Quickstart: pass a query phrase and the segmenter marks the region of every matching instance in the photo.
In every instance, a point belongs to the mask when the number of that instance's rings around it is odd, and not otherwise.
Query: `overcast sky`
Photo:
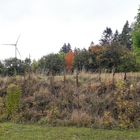
[[[97,44],[99,40],[103,31],[107,26],[112,28],[114,32],[117,28],[121,32],[123,26],[127,20],[132,23],[139,7],[140,1],[138,0],[0,0],[0,44],[7,43],[15,43],[19,34],[21,34],[18,45],[20,51],[23,59],[29,56],[29,52],[32,59],[36,59],[40,58],[44,55],[54,52],[54,53],[58,52],[64,43],[70,43],[73,50],[75,47],[84,48],[88,48],[91,41]],[[6,59],[4,58],[14,57],[14,46],[6,46],[0,45],[0,59]]]

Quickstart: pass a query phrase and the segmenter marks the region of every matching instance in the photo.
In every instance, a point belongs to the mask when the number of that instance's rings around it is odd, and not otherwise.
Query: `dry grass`
[[[79,83],[84,84],[90,84],[94,82],[95,84],[95,82],[99,82],[99,73],[90,73],[80,72],[78,76],[79,78]],[[138,81],[140,78],[140,72],[130,72],[128,73],[127,74],[127,79],[134,81]],[[113,80],[113,74],[111,73],[101,73],[100,78],[101,76],[101,82],[109,82]],[[124,80],[124,73],[116,73],[114,77],[114,80],[117,81]],[[71,75],[67,74],[66,76],[66,80],[74,82],[76,81],[75,78],[76,75],[75,74]],[[58,81],[62,81],[64,80],[64,76],[55,76],[55,80]]]
[[[91,115],[84,111],[80,110],[73,110],[71,117],[71,123],[75,124],[73,125],[84,126],[91,126],[93,119]]]

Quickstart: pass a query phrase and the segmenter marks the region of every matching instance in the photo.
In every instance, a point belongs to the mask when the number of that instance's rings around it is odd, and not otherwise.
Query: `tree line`
[[[139,71],[140,69],[140,9],[139,7],[137,15],[134,22],[133,22],[130,26],[128,21],[127,20],[122,29],[122,31],[120,34],[117,29],[114,33],[110,27],[105,27],[107,28],[103,31],[99,44],[95,45],[92,41],[88,48],[89,49],[83,48],[84,49],[76,48],[72,50],[70,43],[65,44],[61,47],[59,52],[55,54],[54,53],[45,55],[37,61],[33,60],[32,62],[29,58],[24,59],[26,60],[22,60],[15,58],[10,58],[0,62],[0,74],[4,76],[9,75],[7,76],[12,76],[16,74],[22,75],[28,72],[35,72],[49,74],[61,74],[65,72],[72,72],[75,70],[79,71],[94,72],[104,71],[111,72],[112,70],[116,72],[128,72],[133,71],[131,72]]]

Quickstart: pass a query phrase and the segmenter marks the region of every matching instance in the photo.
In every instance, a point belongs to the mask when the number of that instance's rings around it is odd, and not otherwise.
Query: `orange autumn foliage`
[[[66,69],[68,72],[72,72],[73,65],[74,57],[75,56],[73,52],[71,51],[69,51],[66,55],[65,57]]]

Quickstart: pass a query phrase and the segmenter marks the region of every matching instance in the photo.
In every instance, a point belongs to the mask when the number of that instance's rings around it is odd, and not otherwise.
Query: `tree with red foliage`
[[[73,67],[73,63],[75,54],[71,51],[70,51],[65,55],[65,59],[66,67],[67,72],[72,72]]]

